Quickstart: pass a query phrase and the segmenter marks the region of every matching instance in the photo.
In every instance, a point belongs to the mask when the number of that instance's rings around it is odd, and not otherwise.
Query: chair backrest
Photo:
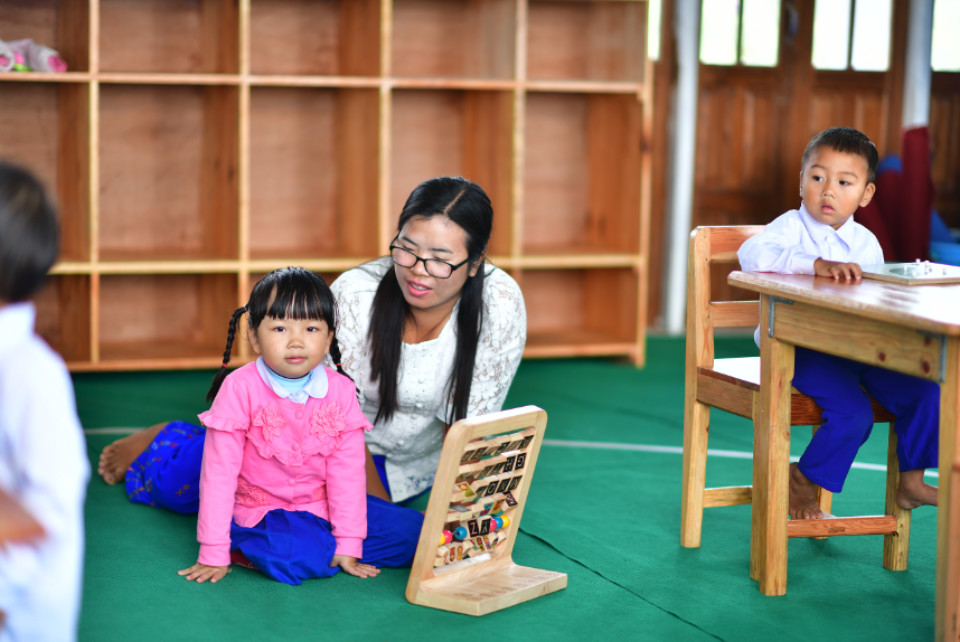
[[[699,226],[691,232],[688,259],[687,324],[687,355],[688,365],[712,368],[714,357],[714,332],[716,328],[755,327],[759,322],[759,305],[757,300],[747,301],[715,301],[711,289],[711,266],[721,264],[730,266],[730,272],[739,268],[737,251],[746,239],[759,234],[765,227],[761,225],[745,226]]]

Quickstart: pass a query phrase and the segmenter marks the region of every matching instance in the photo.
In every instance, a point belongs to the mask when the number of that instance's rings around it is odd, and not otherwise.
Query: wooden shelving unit
[[[462,175],[485,187],[497,213],[489,258],[517,278],[527,299],[529,327],[526,356],[619,355],[644,364],[650,175],[651,69],[646,57],[646,3],[623,0],[324,0],[48,0],[39,4],[0,0],[0,39],[31,38],[58,50],[70,66],[67,73],[0,73],[0,157],[29,166],[53,189],[63,214],[63,253],[48,286],[38,298],[40,331],[76,371],[212,367],[219,365],[229,312],[244,302],[255,280],[273,268],[297,263],[330,277],[386,252],[404,199],[417,182],[437,175]],[[250,358],[242,341],[237,358]]]

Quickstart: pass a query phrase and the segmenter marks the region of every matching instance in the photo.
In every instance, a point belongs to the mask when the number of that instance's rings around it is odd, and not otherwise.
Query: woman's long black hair
[[[465,179],[458,177],[440,177],[425,181],[416,187],[407,199],[399,218],[397,228],[398,234],[413,217],[445,216],[465,230],[469,269],[483,258],[491,233],[493,213],[491,202],[481,187]],[[374,423],[392,418],[398,407],[397,390],[404,323],[409,309],[393,270],[388,270],[380,282],[373,302],[368,337],[371,347],[371,362],[372,378],[378,381],[380,404]],[[474,276],[468,278],[461,292],[457,320],[457,340],[452,373],[447,385],[452,397],[452,415],[448,417],[448,424],[466,416],[482,320],[484,270],[482,264]]]
[[[330,347],[330,352],[339,373],[346,375],[341,366],[341,354],[335,331],[335,298],[323,279],[314,272],[298,267],[287,267],[273,271],[262,278],[254,287],[246,305],[234,310],[228,328],[228,335],[222,366],[215,375],[207,397],[208,403],[214,399],[228,373],[228,365],[240,318],[246,313],[250,331],[255,332],[265,317],[281,319],[289,318],[299,320],[323,320],[333,336]],[[275,291],[275,296],[271,305],[270,300]]]

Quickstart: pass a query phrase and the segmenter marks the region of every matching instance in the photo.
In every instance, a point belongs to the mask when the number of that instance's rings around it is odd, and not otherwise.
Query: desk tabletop
[[[796,301],[856,314],[861,317],[910,326],[919,330],[946,335],[960,335],[960,284],[909,285],[865,279],[858,282],[847,282],[808,275],[789,275],[773,273],[734,271],[728,276],[728,282],[737,287],[764,294],[777,296]]]

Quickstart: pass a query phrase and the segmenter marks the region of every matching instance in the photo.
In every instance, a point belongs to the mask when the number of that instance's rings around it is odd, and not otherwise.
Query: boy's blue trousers
[[[817,431],[799,461],[800,471],[811,481],[832,492],[840,492],[859,448],[869,436],[874,423],[869,395],[896,417],[894,428],[897,435],[897,454],[901,472],[920,469],[936,468],[938,464],[940,391],[937,383],[885,369],[799,347],[795,351],[795,368],[793,387],[814,399],[823,410],[824,422]]]

